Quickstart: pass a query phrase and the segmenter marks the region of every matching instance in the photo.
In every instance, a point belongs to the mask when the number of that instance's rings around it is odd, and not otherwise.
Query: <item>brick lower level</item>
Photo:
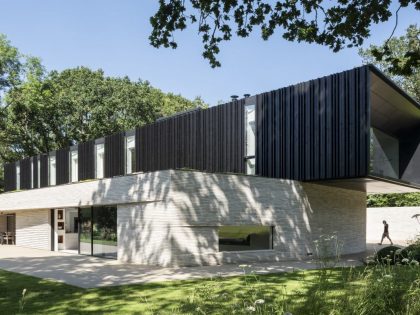
[[[89,205],[117,205],[118,259],[122,261],[164,266],[182,266],[281,260],[304,258],[310,253],[315,253],[314,240],[325,234],[336,234],[343,246],[342,254],[364,252],[366,244],[366,194],[363,192],[318,184],[231,174],[213,174],[191,171],[179,171],[170,170],[151,173],[139,174],[108,179],[0,195],[0,211],[16,212],[16,243],[31,247],[49,249],[51,232],[48,226],[48,211],[52,208],[81,207]],[[220,252],[218,234],[219,226],[272,226],[273,230],[272,249],[240,252]]]

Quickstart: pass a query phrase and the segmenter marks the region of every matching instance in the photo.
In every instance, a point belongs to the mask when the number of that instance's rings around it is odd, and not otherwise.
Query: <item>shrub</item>
[[[402,247],[392,246],[388,246],[379,250],[375,255],[374,259],[376,262],[390,264],[392,265],[398,262],[398,253],[400,252],[401,248]]]
[[[411,260],[415,260],[419,262],[420,262],[420,237],[419,237],[408,246],[401,250],[400,255],[401,260],[405,258],[411,261]]]

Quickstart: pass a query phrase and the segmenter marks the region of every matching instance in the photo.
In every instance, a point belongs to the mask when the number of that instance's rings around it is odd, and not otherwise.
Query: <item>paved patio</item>
[[[235,265],[210,266],[196,267],[166,268],[123,263],[116,261],[68,253],[54,252],[4,245],[0,247],[0,269],[53,280],[84,288],[88,288],[143,283],[190,279],[207,278],[217,276],[233,276],[243,274],[242,269]],[[317,264],[312,261],[290,261],[288,262],[264,263],[253,264],[249,270],[259,274],[289,272],[301,269],[317,269]],[[360,260],[361,256],[348,256],[343,258],[342,264],[346,266],[357,266],[362,264]]]

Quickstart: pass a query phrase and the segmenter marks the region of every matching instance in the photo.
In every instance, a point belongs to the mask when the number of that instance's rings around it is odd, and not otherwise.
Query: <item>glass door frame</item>
[[[114,258],[106,255],[102,255],[94,254],[94,222],[95,224],[94,215],[94,208],[109,207],[115,207],[116,211],[116,216],[117,214],[118,209],[117,205],[105,205],[101,206],[95,206],[79,207],[78,210],[78,219],[79,217],[78,224],[78,253],[79,255],[83,255],[90,256],[116,260],[118,255]],[[83,218],[82,214],[82,210],[86,210],[89,209],[90,211],[90,252],[89,254],[85,253],[81,253],[81,248],[80,244],[82,229]],[[117,240],[116,251],[118,251],[118,237],[117,235]],[[115,220],[116,225],[117,224],[117,220]],[[117,226],[115,226],[116,231],[117,230]]]

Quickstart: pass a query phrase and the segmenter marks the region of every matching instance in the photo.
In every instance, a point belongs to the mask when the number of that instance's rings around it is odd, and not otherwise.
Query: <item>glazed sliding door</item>
[[[93,207],[93,255],[102,257],[111,258],[117,258],[117,207],[113,206],[103,206],[99,207]]]
[[[92,208],[91,207],[87,208],[81,208],[79,211],[79,222],[80,226],[79,231],[79,253],[86,255],[92,255]]]

